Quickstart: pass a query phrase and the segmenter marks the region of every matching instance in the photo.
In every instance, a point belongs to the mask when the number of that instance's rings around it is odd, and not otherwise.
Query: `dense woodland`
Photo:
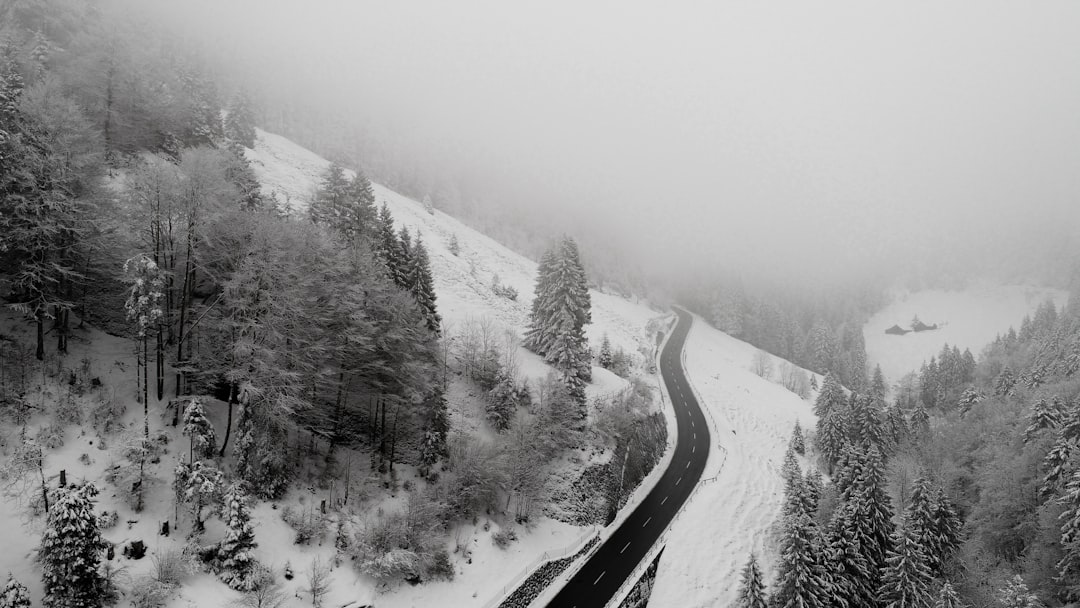
[[[977,360],[946,345],[936,357],[896,386],[894,399],[886,399],[884,383],[872,382],[867,394],[849,391],[829,372],[816,399],[817,429],[809,440],[796,428],[784,466],[787,489],[780,534],[782,550],[777,581],[764,581],[753,557],[744,572],[741,606],[994,606],[1023,607],[1067,605],[1080,599],[1080,545],[1077,534],[1080,514],[1080,393],[1075,375],[1079,369],[1080,319],[1074,297],[1063,311],[1048,302],[989,346]],[[804,453],[808,470],[802,473],[797,456]]]

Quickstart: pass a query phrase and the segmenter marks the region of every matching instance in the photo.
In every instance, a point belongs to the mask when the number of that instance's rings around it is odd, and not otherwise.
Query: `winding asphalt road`
[[[710,438],[707,422],[686,379],[680,356],[692,322],[692,315],[677,309],[678,321],[660,357],[660,372],[669,393],[676,416],[678,436],[672,459],[656,486],[548,604],[548,608],[604,608],[657,540],[688,497],[704,471],[710,447]]]

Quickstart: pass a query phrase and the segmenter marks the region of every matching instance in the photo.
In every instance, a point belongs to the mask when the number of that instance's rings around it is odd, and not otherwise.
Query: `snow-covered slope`
[[[961,351],[968,348],[976,355],[999,334],[1006,332],[1010,326],[1018,329],[1023,316],[1030,313],[1047,298],[1052,298],[1059,307],[1065,303],[1066,293],[1058,290],[1026,286],[980,285],[957,291],[929,290],[900,295],[892,303],[869,319],[863,329],[869,365],[880,364],[888,382],[894,383],[907,373],[918,370],[921,364],[937,354],[945,343],[958,346]],[[916,314],[926,324],[938,324],[941,329],[897,336],[885,334],[883,330],[895,324],[907,329]]]
[[[686,373],[717,428],[712,429],[714,450],[700,486],[669,531],[649,606],[721,607],[734,605],[739,575],[751,552],[757,554],[767,581],[772,580],[776,551],[769,532],[779,516],[783,494],[780,470],[789,438],[797,420],[806,430],[815,427],[811,404],[775,383],[750,372],[750,361],[758,349],[711,327],[697,316],[685,345]]]
[[[386,203],[399,227],[406,226],[412,234],[420,234],[430,254],[440,313],[449,325],[451,334],[470,317],[490,316],[504,326],[524,333],[535,282],[536,264],[439,210],[430,215],[420,203],[377,184],[373,184],[377,205]],[[305,213],[309,201],[329,165],[328,161],[281,136],[259,130],[255,149],[246,151],[265,193],[288,202],[295,213]],[[647,322],[660,314],[647,306],[592,289],[592,324],[585,328],[591,345],[598,345],[604,334],[608,334],[613,345],[635,354],[643,346],[650,350],[645,329]],[[605,370],[596,368],[591,393],[602,394],[621,387],[622,381]],[[533,376],[546,374],[548,368],[534,355],[522,349],[520,353],[523,374]],[[502,285],[513,287],[520,294],[516,302],[495,295],[491,289],[492,279],[497,275]],[[449,245],[455,235],[460,245],[459,256],[451,253]]]

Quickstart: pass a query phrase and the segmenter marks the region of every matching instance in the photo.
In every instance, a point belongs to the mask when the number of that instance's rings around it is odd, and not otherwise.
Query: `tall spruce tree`
[[[249,98],[245,90],[241,89],[234,97],[228,109],[224,125],[224,134],[229,140],[246,148],[254,148],[256,135],[254,112]]]
[[[821,558],[824,544],[819,531],[811,518],[804,513],[796,512],[785,518],[777,578],[770,600],[771,608],[831,608],[835,589],[829,569]]]
[[[436,307],[436,296],[434,288],[429,256],[419,233],[417,233],[416,240],[412,245],[406,272],[407,286],[423,315],[429,330],[438,335],[441,330],[441,319]]]
[[[952,585],[948,581],[944,582],[934,603],[932,608],[964,608],[959,596]]]
[[[843,388],[836,376],[829,372],[824,377],[820,391],[815,401],[814,410],[816,416],[820,419],[824,418],[833,408],[843,406],[846,401]]]
[[[546,253],[541,260],[529,324],[524,340],[525,346],[542,356],[562,373],[564,382],[584,415],[585,384],[591,379],[591,360],[583,327],[591,321],[591,303],[585,272],[581,262],[576,243],[566,236],[553,249]]]
[[[874,606],[876,601],[878,576],[877,570],[867,557],[861,543],[860,516],[853,501],[844,501],[835,511],[829,525],[828,543],[836,585],[835,598],[840,604],[853,608]]]
[[[93,483],[81,486],[58,489],[56,500],[49,512],[38,555],[42,570],[44,589],[43,605],[47,608],[100,608],[104,602],[104,583],[98,568],[104,543],[98,527],[98,520],[91,500],[98,493]]]
[[[924,553],[915,533],[905,523],[895,531],[892,542],[893,546],[888,555],[887,565],[883,572],[879,601],[881,608],[929,608],[932,601],[931,585],[933,578]]]
[[[214,553],[213,568],[217,571],[218,575],[230,588],[241,591],[251,591],[257,582],[256,562],[252,552],[256,545],[253,527],[247,501],[247,495],[240,484],[233,484],[226,490],[223,500],[221,516],[226,525],[225,536],[218,544]]]
[[[736,608],[767,608],[765,586],[762,579],[762,575],[755,556],[752,553],[742,572],[742,576],[736,602]]]

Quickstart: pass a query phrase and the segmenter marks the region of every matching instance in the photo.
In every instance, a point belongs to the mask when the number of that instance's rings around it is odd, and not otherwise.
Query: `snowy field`
[[[772,580],[777,551],[771,533],[781,507],[783,492],[780,468],[796,420],[807,430],[815,426],[811,404],[775,383],[752,374],[749,364],[757,348],[714,329],[697,316],[686,343],[685,361],[687,374],[717,428],[712,429],[714,445],[702,483],[668,533],[666,548],[660,561],[650,606],[733,606],[741,572],[751,552],[757,554],[767,582]],[[774,358],[774,370],[782,361]]]
[[[889,305],[870,319],[863,328],[869,365],[880,364],[887,381],[892,384],[909,372],[917,371],[923,362],[938,354],[945,343],[958,346],[961,351],[968,347],[977,358],[982,349],[1011,326],[1019,329],[1022,318],[1048,298],[1052,298],[1059,307],[1066,302],[1066,293],[1059,290],[1026,286],[981,285],[957,291],[931,290],[901,294]],[[895,324],[908,330],[915,315],[928,325],[938,324],[941,329],[897,336],[884,334],[884,330]]]

